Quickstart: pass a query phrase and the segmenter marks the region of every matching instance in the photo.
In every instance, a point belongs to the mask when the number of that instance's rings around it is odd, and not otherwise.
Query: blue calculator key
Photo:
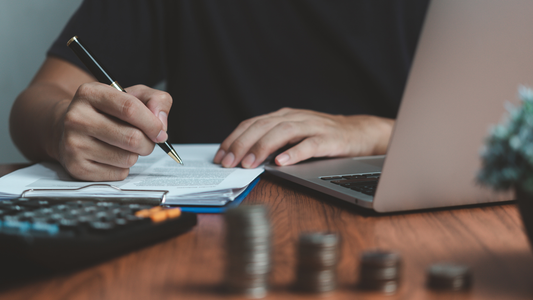
[[[33,223],[31,227],[31,229],[35,231],[48,233],[50,235],[56,235],[59,231],[59,227],[57,224],[39,223]]]
[[[8,220],[4,220],[4,222],[3,227],[6,229],[14,231],[18,230],[19,232],[23,233],[27,231],[31,228],[31,223],[14,219],[6,219]]]

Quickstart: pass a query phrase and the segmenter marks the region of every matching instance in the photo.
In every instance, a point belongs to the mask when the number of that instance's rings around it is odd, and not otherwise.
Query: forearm
[[[58,160],[58,148],[60,136],[62,131],[59,127],[62,126],[60,121],[68,107],[73,95],[53,83],[41,82],[33,83],[19,95],[12,108],[10,118],[10,133],[14,142],[23,155],[32,161],[54,160]]]

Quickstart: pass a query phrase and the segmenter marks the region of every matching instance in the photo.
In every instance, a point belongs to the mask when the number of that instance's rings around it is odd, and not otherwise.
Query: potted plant
[[[486,139],[485,145],[481,152],[482,166],[477,178],[480,183],[496,190],[505,190],[514,189],[519,208],[525,228],[531,242],[533,242],[533,90],[522,86],[519,90],[519,96],[521,100],[521,105],[516,107],[509,103],[506,107],[509,115],[499,124],[492,128],[489,135]]]

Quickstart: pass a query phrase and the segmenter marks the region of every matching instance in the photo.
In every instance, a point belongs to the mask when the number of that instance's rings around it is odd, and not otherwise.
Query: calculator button
[[[54,235],[58,234],[59,230],[59,226],[57,224],[39,223],[33,223],[30,230],[38,232],[46,233],[50,235]]]
[[[94,221],[96,222],[90,222],[89,225],[91,229],[98,232],[107,231],[108,231],[114,228],[114,223],[108,222]]]
[[[96,221],[96,217],[93,215],[82,215],[77,218],[80,223],[89,223],[95,221]]]
[[[51,222],[55,223],[60,221],[64,217],[63,214],[58,213],[54,213],[48,216],[49,222]]]
[[[130,222],[138,222],[144,220],[145,220],[145,218],[134,215],[128,215],[124,217],[126,218],[125,219]]]
[[[12,212],[11,213],[15,212],[19,212],[27,210],[22,206],[16,205],[12,205],[7,207],[6,207],[8,211]]]
[[[119,203],[107,202],[98,202],[96,205],[100,207],[105,207],[107,208],[116,207],[120,205]]]
[[[58,205],[52,206],[52,209],[56,212],[60,212],[68,210],[70,208],[67,205],[62,204]]]
[[[155,207],[153,207],[149,209],[144,209],[136,212],[135,215],[139,217],[143,217],[144,218],[149,217],[154,214],[162,210],[163,208],[159,206]]]
[[[3,220],[6,221],[20,221],[19,217],[15,215],[5,215],[4,217],[3,215]]]
[[[5,207],[9,206],[14,205],[14,202],[10,200],[3,200],[5,201],[0,201],[0,207]]]
[[[134,212],[141,211],[139,210],[151,209],[153,206],[137,204],[129,204],[126,206]]]
[[[119,226],[123,226],[128,224],[128,221],[125,219],[121,218],[117,218],[116,220],[115,218],[115,224]]]
[[[31,226],[31,223],[22,221],[14,220],[4,220],[3,224],[3,228],[6,229],[16,231],[23,233],[29,230]]]
[[[25,201],[17,201],[16,204],[17,205],[29,208],[33,208],[33,209],[37,208],[42,207],[41,201],[37,200],[27,200]]]
[[[20,220],[27,221],[32,219],[36,214],[34,212],[30,211],[25,211],[27,212],[24,212],[17,214],[17,216]]]
[[[87,201],[83,201],[79,200],[79,201],[68,202],[64,204],[72,208],[81,208],[94,205],[93,204],[93,203]]]
[[[142,209],[140,204],[129,204],[128,207],[129,208],[133,210],[138,210]]]
[[[84,214],[86,214],[86,213],[83,209],[75,208],[73,209],[71,209],[66,212],[68,214],[72,216],[76,216]]]
[[[64,218],[60,220],[59,223],[60,226],[66,228],[73,228],[77,227],[80,223],[77,218]]]
[[[176,218],[180,216],[181,214],[181,209],[177,208],[173,208],[171,209],[167,209],[166,211],[169,218]]]
[[[96,212],[98,210],[97,207],[93,206],[89,206],[82,209],[87,213],[89,213]]]
[[[162,211],[157,211],[153,213],[149,216],[154,223],[162,222],[168,218],[168,215],[165,210],[160,210]]]
[[[45,214],[49,214],[53,213],[53,210],[51,208],[45,207],[46,208],[42,208],[34,210],[35,213],[45,215]]]
[[[45,216],[34,216],[36,217],[32,217],[29,221],[33,223],[55,223],[50,221],[49,217]]]
[[[106,211],[104,211],[96,213],[95,217],[100,221],[106,222],[113,221],[115,218],[114,214]]]

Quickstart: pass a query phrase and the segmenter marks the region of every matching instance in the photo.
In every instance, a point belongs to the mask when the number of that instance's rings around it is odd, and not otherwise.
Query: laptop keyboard
[[[330,183],[338,185],[367,195],[374,196],[379,179],[381,173],[365,173],[363,174],[352,174],[342,175],[328,176],[320,177],[320,179],[331,182]]]

